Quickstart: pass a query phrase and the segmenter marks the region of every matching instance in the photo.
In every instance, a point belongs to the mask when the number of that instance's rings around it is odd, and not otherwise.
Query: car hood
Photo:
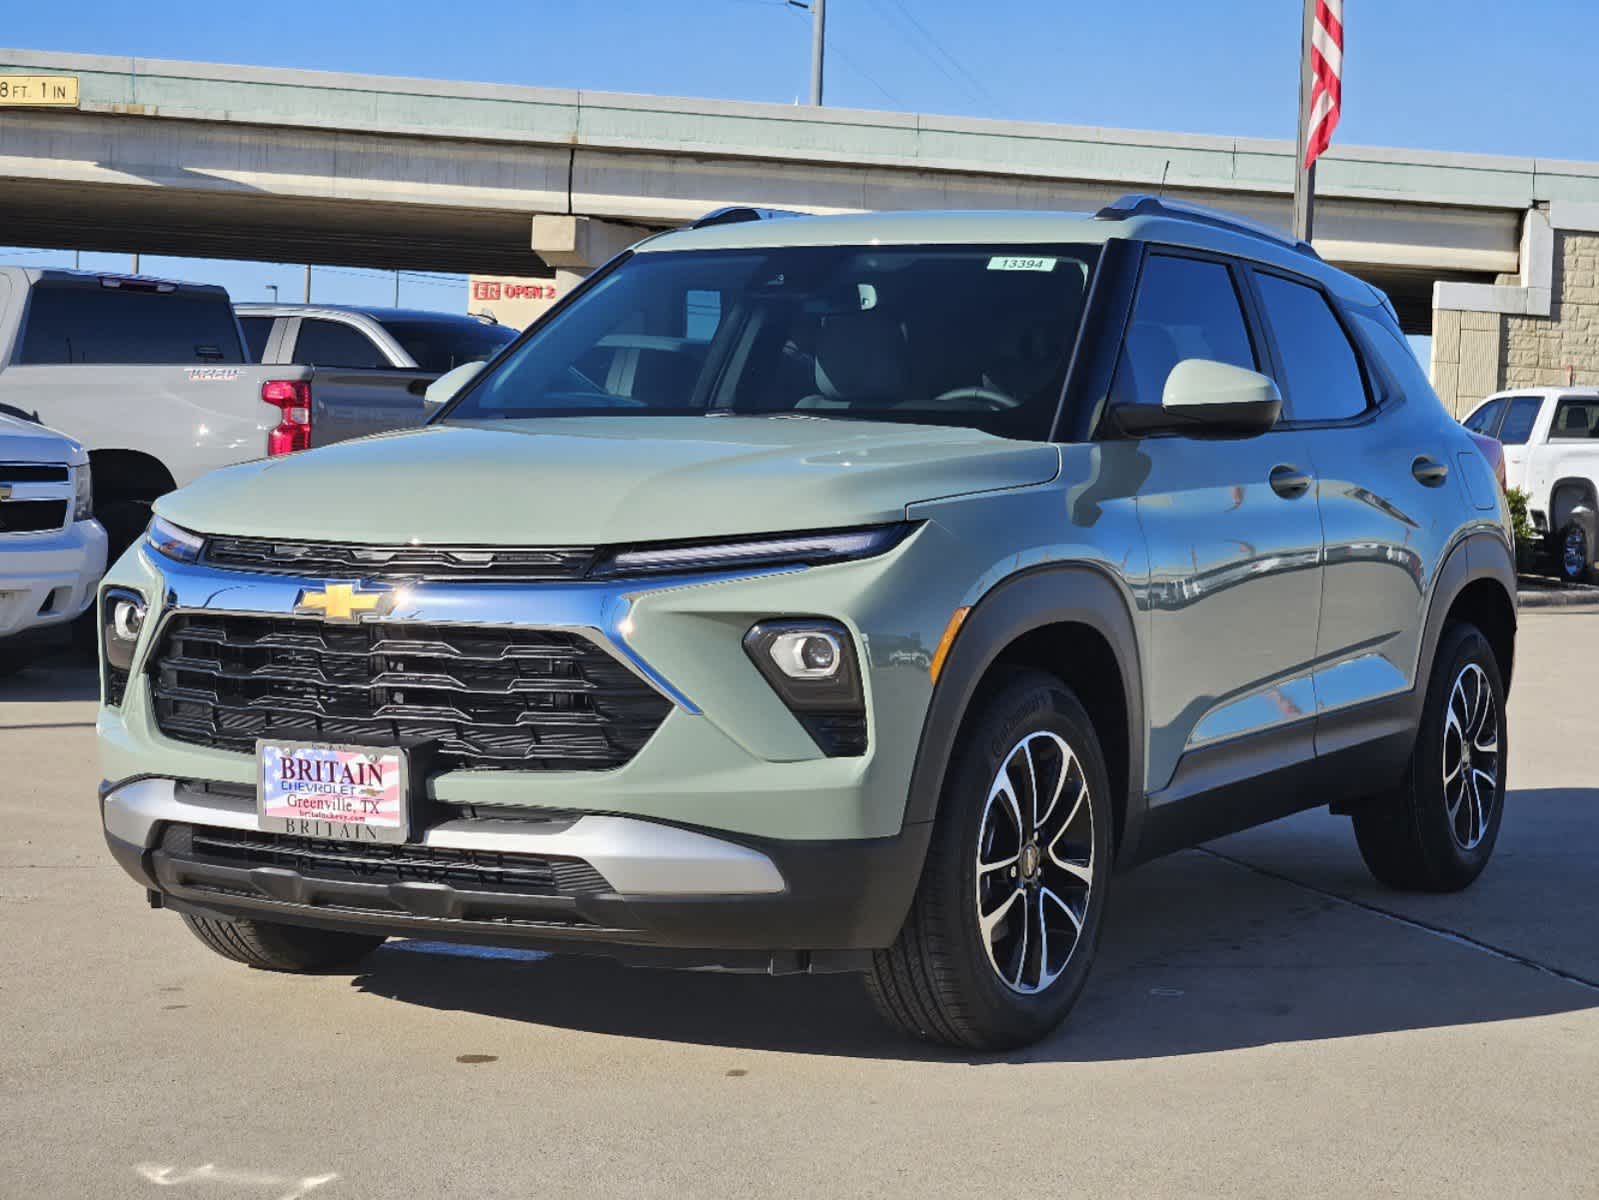
[[[80,444],[67,436],[35,422],[0,412],[0,461],[80,465],[88,461],[88,456]]]
[[[499,545],[595,545],[849,526],[901,519],[908,504],[948,496],[1048,482],[1059,472],[1059,452],[1053,445],[1005,440],[975,430],[803,417],[581,417],[438,426],[335,444],[331,447],[219,470],[157,502],[156,513],[196,532],[385,544],[409,542]]]

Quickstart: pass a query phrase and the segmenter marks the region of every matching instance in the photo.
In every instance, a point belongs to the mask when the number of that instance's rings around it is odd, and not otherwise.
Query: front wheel
[[[1506,787],[1507,742],[1503,682],[1490,644],[1472,624],[1458,623],[1446,626],[1436,654],[1412,758],[1404,781],[1392,793],[1378,798],[1354,816],[1354,829],[1361,854],[1375,879],[1396,889],[1442,892],[1461,890],[1474,882],[1491,857],[1501,825]]]
[[[1067,687],[1052,676],[1030,671],[1016,673],[971,716],[948,767],[928,859],[909,915],[893,947],[876,953],[866,982],[876,1006],[892,1023],[915,1037],[965,1048],[993,1050],[1024,1046],[1050,1033],[1070,1011],[1086,981],[1098,945],[1111,857],[1111,812],[1108,776],[1098,737],[1084,709]]]

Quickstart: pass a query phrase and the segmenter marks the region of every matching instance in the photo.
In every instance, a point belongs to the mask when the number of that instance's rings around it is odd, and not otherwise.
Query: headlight
[[[106,671],[106,704],[114,706],[120,704],[125,692],[138,642],[147,614],[147,606],[143,596],[129,589],[108,588],[101,597],[101,642]]]
[[[826,754],[833,757],[862,755],[866,748],[866,724],[863,682],[851,635],[841,623],[818,618],[762,621],[751,628],[744,638],[744,648],[758,670]]]
[[[204,539],[199,535],[172,524],[159,517],[154,517],[146,532],[146,542],[152,549],[166,557],[182,562],[196,562],[204,546]]]
[[[93,516],[93,504],[92,471],[90,465],[86,463],[74,468],[75,493],[73,519],[77,521],[87,520]]]
[[[705,542],[656,544],[616,550],[601,559],[591,573],[597,577],[608,577],[797,565],[818,565],[871,557],[886,552],[903,540],[914,526],[905,523],[816,533],[756,537]]]

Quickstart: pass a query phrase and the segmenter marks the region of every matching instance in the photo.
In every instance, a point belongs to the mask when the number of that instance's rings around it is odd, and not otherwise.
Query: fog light
[[[836,675],[840,669],[842,660],[841,648],[837,637],[831,632],[819,630],[795,630],[778,634],[770,643],[769,653],[773,661],[784,674],[794,679],[825,679]]]
[[[121,589],[108,589],[102,599],[102,643],[104,657],[109,673],[119,673],[125,678],[132,666],[134,654],[147,612],[145,599],[137,593]]]
[[[831,756],[861,755],[866,750],[866,719],[863,681],[854,641],[847,629],[838,622],[815,617],[764,621],[751,628],[743,641],[751,661],[824,752]]]

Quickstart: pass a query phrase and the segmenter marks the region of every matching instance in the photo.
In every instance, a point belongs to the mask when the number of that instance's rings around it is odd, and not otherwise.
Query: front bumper
[[[107,538],[98,521],[75,521],[63,530],[49,534],[17,534],[0,536],[0,638],[71,620],[85,611],[94,600],[95,586],[106,568]]]
[[[917,887],[930,825],[906,822],[909,786],[932,688],[927,663],[974,570],[948,571],[951,543],[930,524],[879,558],[808,569],[597,584],[420,583],[406,588],[384,621],[561,629],[579,632],[619,659],[672,702],[664,721],[624,766],[599,770],[452,769],[432,773],[412,792],[430,807],[415,834],[420,849],[567,857],[597,872],[604,887],[579,894],[502,900],[481,888],[329,880],[279,864],[242,873],[166,841],[172,829],[256,831],[253,797],[257,769],[253,755],[168,738],[155,719],[149,663],[166,621],[179,612],[292,615],[301,589],[319,581],[170,562],[136,546],[111,570],[104,585],[135,589],[151,603],[122,702],[99,710],[101,777],[120,782],[105,804],[107,837],[130,874],[175,905],[301,923],[540,946],[648,947],[700,951],[855,953],[892,944]],[[827,758],[750,660],[742,638],[761,619],[811,616],[834,619],[848,627],[860,653],[867,702],[868,750],[862,756]]]
[[[902,837],[848,842],[742,842],[658,822],[590,814],[524,819],[453,819],[434,824],[416,843],[377,850],[260,833],[250,796],[164,778],[146,778],[103,788],[101,800],[106,839],[114,857],[134,879],[179,909],[401,936],[444,938],[618,954],[653,951],[699,953],[703,962],[768,968],[775,953],[807,956],[801,965],[818,969],[859,965],[848,954],[883,947],[895,936],[925,851],[927,826],[913,826]]]

